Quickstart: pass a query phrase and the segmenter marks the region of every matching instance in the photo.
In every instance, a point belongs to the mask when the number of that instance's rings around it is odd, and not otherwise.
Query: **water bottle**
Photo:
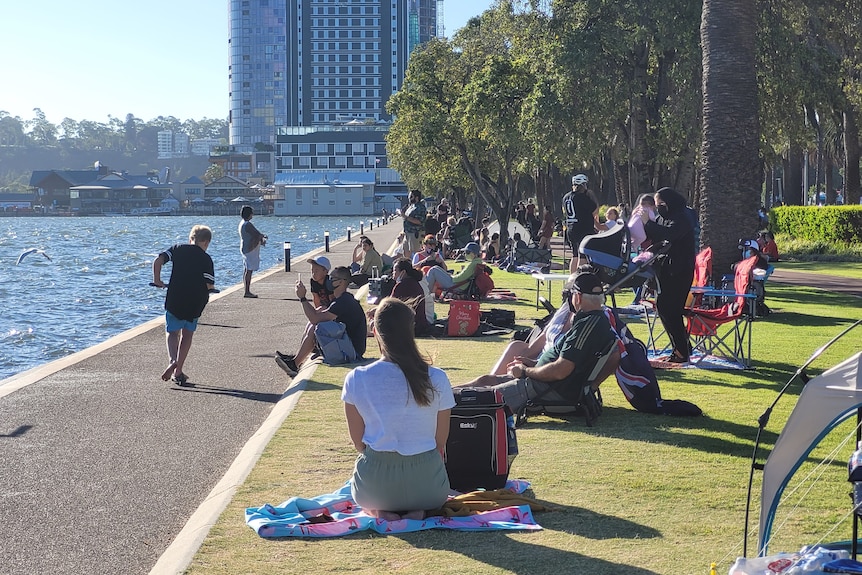
[[[507,468],[511,470],[511,465],[515,458],[519,452],[516,435],[514,417],[511,413],[506,415],[507,451]]]
[[[379,277],[379,271],[377,266],[373,266],[372,269],[372,278],[374,279],[378,279]]]

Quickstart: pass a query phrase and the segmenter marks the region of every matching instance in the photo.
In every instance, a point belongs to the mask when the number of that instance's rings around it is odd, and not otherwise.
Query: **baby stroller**
[[[603,283],[609,284],[606,293],[611,295],[614,308],[616,305],[614,294],[619,288],[637,288],[648,282],[656,282],[656,275],[652,266],[656,259],[664,255],[669,247],[667,243],[662,244],[659,249],[640,255],[635,262],[631,257],[631,238],[629,228],[622,223],[607,231],[585,237],[579,245],[579,252],[585,256]]]

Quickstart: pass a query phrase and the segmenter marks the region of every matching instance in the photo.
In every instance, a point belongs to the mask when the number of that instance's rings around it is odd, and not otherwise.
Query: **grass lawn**
[[[862,265],[856,264],[816,261],[780,261],[775,264],[777,269],[799,272],[804,272],[830,275],[849,278],[862,279]]]
[[[775,313],[754,323],[754,371],[719,372],[693,369],[660,371],[658,375],[664,398],[690,400],[705,410],[703,418],[675,418],[637,413],[628,405],[612,378],[603,385],[605,411],[594,428],[587,428],[581,418],[532,417],[518,432],[520,451],[510,475],[532,482],[532,495],[559,508],[536,516],[544,531],[469,533],[439,530],[389,536],[364,532],[337,539],[261,539],[244,522],[245,507],[278,504],[292,496],[313,496],[337,490],[350,476],[355,454],[347,435],[339,393],[347,369],[319,366],[298,403],[204,543],[187,572],[192,574],[339,573],[530,574],[567,573],[597,575],[640,574],[706,574],[713,560],[724,573],[741,550],[746,490],[757,419],[796,369],[820,346],[858,317],[859,299],[790,286],[769,286],[767,303]],[[826,465],[820,481],[804,500],[781,506],[770,551],[793,550],[821,539],[850,508],[846,463],[854,448],[852,440],[837,451],[834,462]],[[488,371],[508,341],[506,336],[471,339],[420,339],[420,346],[456,385]],[[512,288],[520,294],[517,302],[483,302],[483,309],[501,307],[515,310],[520,325],[527,326],[542,313],[535,309],[535,282],[528,276],[495,271],[493,277],[498,287]],[[852,332],[824,354],[813,366],[814,374],[858,352],[862,331]],[[763,446],[770,449],[801,388],[796,384],[775,410],[763,436]],[[847,422],[825,440],[796,476],[801,478],[854,428]],[[825,540],[849,539],[851,521],[845,518]],[[646,327],[634,323],[631,330],[642,336]],[[757,506],[753,510],[752,534],[756,534]],[[559,303],[559,284],[554,284],[553,301]],[[757,542],[753,535],[749,542],[750,555]],[[759,495],[759,477],[756,473],[755,498]],[[795,507],[792,516],[780,513]]]

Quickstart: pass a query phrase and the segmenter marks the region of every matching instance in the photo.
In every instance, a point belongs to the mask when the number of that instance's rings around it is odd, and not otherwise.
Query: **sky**
[[[142,2],[123,0],[32,0],[5,2],[0,15],[0,110],[26,121],[35,117],[33,108],[40,108],[52,123],[58,124],[66,117],[105,123],[111,117],[123,119],[130,113],[145,121],[161,116],[173,116],[179,119],[226,118],[228,114],[227,42],[228,28],[228,0],[149,0]],[[493,0],[444,0],[444,26],[449,37],[472,17],[489,8]]]

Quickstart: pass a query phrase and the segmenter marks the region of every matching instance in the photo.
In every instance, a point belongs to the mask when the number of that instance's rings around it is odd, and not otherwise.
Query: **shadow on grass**
[[[511,532],[498,531],[469,534],[468,538],[437,530],[399,535],[400,539],[418,549],[441,550],[459,553],[471,559],[500,569],[506,572],[521,575],[546,575],[551,572],[603,574],[624,573],[635,575],[655,575],[654,571],[592,557],[576,552],[539,545],[529,542],[529,537],[513,537]],[[570,514],[565,512],[542,513],[539,522],[547,529],[570,533],[575,527],[575,533],[580,535],[579,531],[589,531],[590,521],[595,522],[598,514],[589,512],[579,517],[574,514],[584,510],[579,510]],[[650,538],[660,536],[651,529],[622,520],[600,516],[601,521],[608,521],[608,525],[622,528],[614,534],[607,533],[607,538],[620,537],[620,533],[627,533],[634,539],[640,529],[651,532]]]
[[[553,432],[580,432],[602,437],[609,437],[639,442],[662,443],[676,447],[748,459],[751,457],[757,430],[756,420],[746,424],[707,417],[673,417],[655,414],[638,413],[630,409],[618,407],[605,407],[599,420],[593,428],[587,427],[582,416],[575,415],[531,417],[519,430],[540,429]],[[761,436],[761,446],[771,446],[777,438],[776,432],[764,431]],[[729,440],[726,435],[736,436],[740,441]]]

